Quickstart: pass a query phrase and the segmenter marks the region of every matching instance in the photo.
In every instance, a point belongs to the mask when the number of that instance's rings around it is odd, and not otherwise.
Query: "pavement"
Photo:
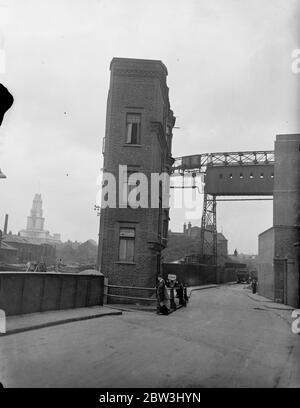
[[[114,304],[107,304],[107,307],[123,311],[139,311],[152,312],[150,313],[156,312],[156,300],[155,302],[151,302],[151,305],[127,304],[118,303]],[[193,291],[202,290],[213,288],[216,288],[220,286],[219,284],[210,284],[206,285],[192,286],[187,287],[187,294],[189,298],[190,298]],[[179,299],[175,298],[175,301],[177,308],[175,311],[179,310],[182,306],[178,304],[178,300]],[[172,309],[170,312],[173,313]]]
[[[149,305],[127,304],[120,303],[116,304],[107,304],[106,306],[111,309],[117,310],[130,312],[141,311],[153,313],[156,312],[156,303],[152,302],[155,304]]]
[[[151,302],[151,305],[127,304],[118,303],[114,304],[107,304],[106,306],[113,309],[124,311],[139,311],[152,312],[150,313],[156,312],[157,307],[156,304],[156,299],[155,302]],[[187,293],[189,298],[190,297],[193,291],[202,290],[219,287],[221,285],[215,284],[207,284],[209,285],[189,286],[187,289]],[[182,307],[178,302],[178,298],[175,298],[175,302],[177,307],[176,311]],[[173,313],[172,309],[170,313]]]
[[[153,302],[149,305],[127,304],[109,304],[104,307],[100,306],[73,309],[69,309],[28,314],[13,316],[8,316],[6,320],[6,333],[0,333],[0,337],[6,335],[17,333],[24,331],[33,330],[55,325],[68,323],[76,321],[84,320],[102,317],[110,315],[120,315],[124,311],[132,312],[133,311],[156,312],[156,302]],[[192,291],[216,287],[219,286],[214,284],[212,285],[206,285],[189,287],[189,297]],[[181,306],[177,304],[177,310],[181,308]]]
[[[265,307],[274,309],[279,310],[294,310],[294,308],[290,306],[279,303],[275,303],[271,300],[262,296],[257,293],[253,294],[254,293],[249,293],[248,296],[252,299],[258,302],[262,302],[264,306]]]
[[[187,288],[188,296],[192,291],[208,289],[213,288],[219,287],[221,285],[215,284],[210,284],[206,285],[192,286],[188,286]]]
[[[229,283],[217,284],[211,284],[195,286],[189,286],[187,287],[187,291],[188,297],[191,297],[192,293],[192,292],[200,290],[210,289],[213,288],[217,288],[226,285],[232,285],[237,283],[235,282],[227,282]]]
[[[168,388],[203,387],[267,387],[271,388],[286,387],[300,388],[300,336],[292,333],[290,321],[291,310],[278,310],[266,307],[276,305],[267,300],[252,298],[251,292],[242,285],[226,285],[194,292],[187,306],[168,316],[138,311],[123,312],[121,316],[108,316],[104,319],[94,319],[78,321],[10,335],[0,339],[0,381],[6,387],[164,387]]]
[[[35,313],[22,315],[10,316],[6,317],[6,333],[0,333],[0,337],[26,331],[40,329],[45,327],[85,320],[98,318],[106,316],[121,315],[122,311],[114,311],[110,308],[99,306],[95,306],[93,307],[89,307],[63,310],[51,311],[40,313]]]

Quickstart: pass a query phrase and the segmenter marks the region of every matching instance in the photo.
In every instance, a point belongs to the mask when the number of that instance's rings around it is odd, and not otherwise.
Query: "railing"
[[[115,298],[128,300],[140,302],[141,301],[153,302],[157,302],[156,292],[158,288],[140,287],[127,286],[113,285],[109,285],[105,278],[104,289],[104,303],[109,303],[107,298]],[[175,286],[173,287],[166,287],[169,293],[170,309],[175,310],[180,307],[186,305],[187,298],[187,291],[186,287],[180,286]],[[147,291],[154,292],[155,297],[130,296],[122,294],[113,294],[109,293],[109,289],[114,289],[142,291]],[[175,296],[175,290],[178,291],[179,297]]]
[[[116,298],[128,300],[143,301],[156,302],[156,288],[142,287],[125,286],[115,285],[108,285],[105,281],[105,296],[108,298]],[[129,291],[133,290],[136,291],[145,291],[154,292],[155,297],[148,297],[134,296],[130,296],[122,294],[115,294],[109,293],[109,289],[111,289],[111,288],[115,289],[119,289]]]

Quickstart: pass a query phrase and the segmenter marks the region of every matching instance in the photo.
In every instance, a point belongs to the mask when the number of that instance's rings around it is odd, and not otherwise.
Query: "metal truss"
[[[204,261],[213,265],[217,265],[217,236],[216,213],[216,196],[205,193],[204,196],[204,201],[202,217],[201,224],[201,256]]]
[[[194,180],[193,186],[195,186],[195,177],[199,174],[206,174],[207,168],[213,166],[218,166],[265,165],[271,165],[275,163],[274,151],[245,151],[241,152],[230,152],[208,153],[175,158],[171,171],[171,176],[192,176]],[[200,254],[203,261],[217,266],[217,236],[216,213],[216,195],[209,195],[204,189],[204,200],[202,217],[201,222],[201,243]],[[181,188],[184,188],[184,182]],[[217,201],[223,201],[219,199]]]
[[[275,162],[274,151],[244,151],[242,152],[230,152],[210,153],[206,153],[197,155],[185,156],[179,158],[175,158],[175,161],[172,167],[172,174],[174,175],[178,174],[183,175],[186,173],[205,173],[207,166],[225,166],[263,164],[271,164]]]

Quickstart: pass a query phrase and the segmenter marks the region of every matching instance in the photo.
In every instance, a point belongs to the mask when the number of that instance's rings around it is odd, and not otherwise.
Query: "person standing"
[[[158,277],[157,294],[157,313],[160,314],[168,315],[169,313],[169,296],[165,281],[164,280],[161,276]]]
[[[252,281],[252,292],[254,295],[257,291],[257,280],[255,276]]]

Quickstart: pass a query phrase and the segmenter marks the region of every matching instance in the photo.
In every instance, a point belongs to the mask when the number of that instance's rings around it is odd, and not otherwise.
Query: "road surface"
[[[78,322],[15,334],[0,338],[0,380],[5,387],[207,387],[300,387],[300,336],[292,333],[289,320],[291,312],[267,308],[264,303],[253,299],[243,285],[233,285],[193,292],[189,305],[168,316],[162,316],[142,311],[126,312],[121,316],[106,317]]]

